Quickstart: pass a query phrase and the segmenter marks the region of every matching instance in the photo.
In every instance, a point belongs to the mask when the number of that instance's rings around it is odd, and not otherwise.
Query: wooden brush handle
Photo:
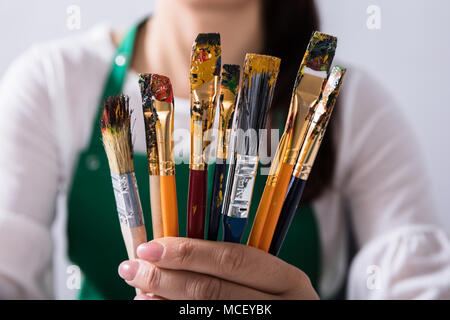
[[[140,226],[132,228],[128,227],[121,223],[121,229],[126,248],[129,260],[133,260],[137,259],[137,253],[136,253],[138,246],[143,243],[147,242],[147,237],[146,232],[145,225]],[[138,295],[142,293],[141,289],[136,289],[136,292]]]
[[[177,203],[176,184],[174,174],[169,176],[160,176],[161,196],[162,219],[164,232],[164,237],[178,237],[179,233],[178,228],[178,214]]]
[[[207,183],[207,170],[196,170],[190,169],[189,184],[188,198],[187,227],[187,237],[191,238],[204,239],[204,232],[206,212]]]
[[[247,245],[252,247],[259,248],[259,244],[261,239],[267,217],[269,214],[270,206],[273,196],[275,190],[275,186],[269,185],[266,184],[263,193],[262,197],[260,201],[251,231],[248,240]]]
[[[208,236],[207,239],[211,241],[217,241],[218,233],[220,222],[222,208],[223,204],[225,188],[226,163],[216,163],[214,173],[213,186],[212,190],[209,220]]]
[[[162,218],[161,203],[160,180],[160,176],[154,175],[149,175],[150,187],[150,194],[151,210],[152,222],[153,238],[155,239],[164,237],[163,222]]]
[[[284,204],[281,212],[279,218],[273,237],[272,241],[270,246],[269,253],[276,256],[278,255],[291,224],[298,206],[300,202],[304,188],[306,184],[306,180],[303,180],[298,178],[292,177],[291,181],[289,185],[288,190]]]
[[[285,199],[294,166],[283,163],[281,166],[277,181],[272,199],[270,203],[269,215],[267,217],[266,221],[259,245],[259,248],[267,252],[269,251],[270,246],[280,213],[282,209]]]

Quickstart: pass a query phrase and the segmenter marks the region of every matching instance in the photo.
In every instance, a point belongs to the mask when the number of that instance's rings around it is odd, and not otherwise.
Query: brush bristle
[[[334,58],[337,46],[337,38],[333,36],[323,33],[316,31],[313,34],[306,51],[302,64],[314,70],[319,71],[324,71],[328,72],[330,69],[333,58]]]
[[[221,44],[220,39],[220,34],[218,33],[199,33],[197,37],[195,41],[195,42],[197,45],[208,46],[216,46]]]
[[[219,76],[221,68],[221,53],[220,34],[199,34],[192,48],[191,61],[190,80],[192,89],[197,89],[204,84],[213,80],[215,76]]]
[[[224,64],[223,67],[222,72],[221,83],[222,87],[228,88],[228,89],[236,95],[237,95],[238,90],[239,86],[240,72],[240,66],[236,65]]]
[[[105,100],[102,116],[100,122],[102,133],[103,142],[108,159],[111,171],[120,174],[129,173],[133,171],[133,151],[131,131],[131,113],[129,109],[129,97],[121,94],[117,96],[109,97]]]

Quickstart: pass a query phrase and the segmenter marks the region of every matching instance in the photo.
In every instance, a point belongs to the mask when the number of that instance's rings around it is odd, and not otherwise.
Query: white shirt
[[[450,298],[450,248],[447,235],[442,231],[431,200],[421,158],[412,134],[391,97],[381,86],[360,70],[348,66],[348,70],[341,95],[340,111],[336,113],[336,155],[335,174],[332,186],[313,204],[318,222],[322,249],[322,268],[320,278],[320,293],[324,298],[333,296],[343,283],[348,269],[348,299]],[[51,298],[50,272],[52,252],[51,226],[55,218],[58,197],[64,199],[74,168],[78,153],[87,147],[100,95],[116,50],[109,35],[109,26],[99,26],[82,35],[33,47],[15,61],[5,75],[0,87],[0,255],[0,298]],[[131,108],[140,108],[141,102],[136,73],[129,71],[123,91],[129,95]],[[175,99],[175,128],[189,128],[189,101],[181,99]],[[135,132],[135,152],[145,153],[143,117],[136,117]],[[354,232],[358,252],[349,265],[347,248],[350,229]]]

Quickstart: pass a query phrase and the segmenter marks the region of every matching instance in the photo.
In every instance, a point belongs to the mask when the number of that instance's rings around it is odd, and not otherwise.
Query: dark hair
[[[296,76],[299,66],[313,31],[319,30],[319,20],[314,0],[262,0],[263,6],[262,10],[264,27],[264,54],[272,55],[281,58],[281,67],[275,91],[270,119],[279,119],[278,113],[282,114],[282,119],[286,118]],[[322,193],[331,183],[333,177],[335,156],[332,133],[333,120],[331,120],[315,162],[314,166],[305,188],[301,202],[308,203],[319,197]],[[335,112],[340,108],[335,108]]]

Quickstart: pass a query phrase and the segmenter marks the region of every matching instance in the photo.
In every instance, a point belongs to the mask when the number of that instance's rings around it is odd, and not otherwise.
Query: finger
[[[291,282],[298,278],[298,286],[307,285],[309,281],[308,277],[298,269],[277,258],[258,249],[237,244],[222,242],[214,242],[202,240],[183,238],[162,238],[139,246],[137,251],[138,257],[165,269],[184,270],[208,275],[236,283],[272,294],[283,294],[287,287],[297,284]]]
[[[263,299],[275,299],[276,297],[270,295],[259,291],[217,278],[206,275],[185,271],[181,271],[165,269],[160,268],[144,260],[124,261],[119,268],[119,274],[126,280],[129,285],[147,292],[151,292],[157,296],[173,300],[219,300],[242,299],[252,299],[256,300]]]

